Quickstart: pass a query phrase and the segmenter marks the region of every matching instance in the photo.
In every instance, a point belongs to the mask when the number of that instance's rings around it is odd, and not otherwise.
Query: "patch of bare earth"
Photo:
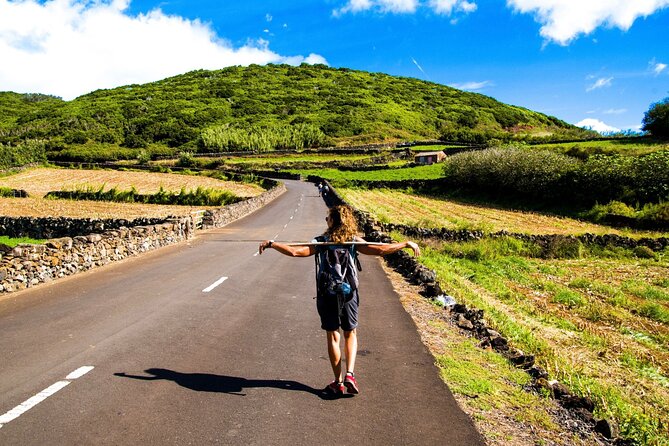
[[[170,174],[165,173],[101,170],[59,169],[53,168],[28,169],[16,175],[0,178],[0,186],[26,190],[30,196],[43,196],[50,191],[65,190],[73,190],[80,186],[98,188],[104,186],[105,190],[115,187],[120,190],[128,190],[134,187],[139,193],[146,194],[158,192],[161,187],[167,191],[194,190],[198,187],[225,190],[231,192],[240,197],[253,197],[262,193],[263,189],[258,185],[219,180],[205,176]]]
[[[187,215],[195,210],[210,209],[212,207],[202,207],[162,205],[66,200],[54,200],[41,198],[48,192],[62,190],[74,190],[79,187],[88,187],[110,189],[114,187],[119,190],[129,190],[133,187],[140,193],[148,194],[157,192],[162,188],[167,191],[193,190],[199,187],[229,191],[240,197],[254,197],[265,191],[258,185],[217,180],[210,177],[159,173],[104,170],[87,170],[40,168],[27,170],[15,175],[0,178],[0,187],[26,190],[29,194],[30,198],[0,198],[0,215],[15,217],[59,217],[82,218],[114,218],[133,219],[143,217],[157,218]]]
[[[587,446],[604,444],[599,438],[588,436],[578,435],[572,430],[574,425],[567,411],[552,401],[546,400],[543,409],[547,417],[555,422],[551,430],[519,420],[518,413],[526,409],[501,405],[493,410],[483,411],[471,403],[473,396],[454,393],[454,397],[464,412],[468,414],[490,446],[530,446],[543,445],[547,446],[568,445]],[[454,342],[459,342],[465,337],[453,323],[443,309],[432,304],[419,294],[420,289],[406,282],[404,278],[384,263],[383,267],[393,284],[395,291],[399,294],[401,303],[412,318],[417,327],[423,342],[434,356],[447,354],[449,345]]]

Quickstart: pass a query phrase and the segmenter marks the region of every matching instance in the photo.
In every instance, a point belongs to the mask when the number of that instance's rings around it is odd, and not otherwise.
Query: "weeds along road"
[[[359,355],[356,368],[361,395],[329,401],[320,391],[332,380],[325,339],[315,309],[314,258],[291,259],[271,250],[257,257],[257,243],[248,240],[309,240],[324,230],[326,209],[313,184],[287,182],[288,192],[258,212],[224,228],[203,232],[193,241],[0,299],[0,445],[140,444],[162,445],[205,444],[323,444],[405,444],[476,445],[484,443],[466,415],[461,411],[439,377],[437,369],[376,258],[361,256],[361,315]]]

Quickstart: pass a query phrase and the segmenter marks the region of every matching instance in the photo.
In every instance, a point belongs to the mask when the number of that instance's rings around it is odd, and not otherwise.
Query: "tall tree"
[[[651,133],[653,136],[661,138],[669,138],[669,96],[661,101],[652,104],[644,116],[642,129]]]

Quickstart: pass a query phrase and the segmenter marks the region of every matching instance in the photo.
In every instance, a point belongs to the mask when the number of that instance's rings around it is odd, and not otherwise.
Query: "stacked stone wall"
[[[165,219],[107,220],[56,218],[18,218],[0,217],[0,234],[16,237],[28,237],[49,240],[43,244],[21,244],[14,248],[0,245],[0,293],[13,292],[101,266],[162,247],[181,242],[193,237],[196,229],[194,216]],[[211,211],[206,211],[203,221],[203,227],[220,227],[254,212],[286,191],[284,183],[277,183],[275,187],[256,197]]]
[[[21,244],[12,249],[4,248],[0,260],[0,292],[13,292],[101,266],[161,247],[180,242],[191,237],[194,229],[192,220],[189,216],[146,226],[124,227],[105,231],[99,234],[94,233],[79,236],[54,238],[41,245]]]

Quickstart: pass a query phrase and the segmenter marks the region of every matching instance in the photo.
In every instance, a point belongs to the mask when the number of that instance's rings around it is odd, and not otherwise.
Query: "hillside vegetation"
[[[549,136],[553,139],[588,137],[593,133],[572,126],[556,118],[499,102],[489,97],[415,79],[322,66],[254,65],[247,67],[231,67],[216,71],[195,71],[149,84],[125,86],[109,90],[99,90],[69,101],[36,94],[0,93],[0,144],[15,146],[27,140],[43,140],[49,159],[81,159],[87,156],[99,159],[136,158],[140,149],[154,154],[182,151],[271,150],[403,140],[417,140],[441,138],[468,141],[478,141],[491,138],[520,139],[536,136]]]

